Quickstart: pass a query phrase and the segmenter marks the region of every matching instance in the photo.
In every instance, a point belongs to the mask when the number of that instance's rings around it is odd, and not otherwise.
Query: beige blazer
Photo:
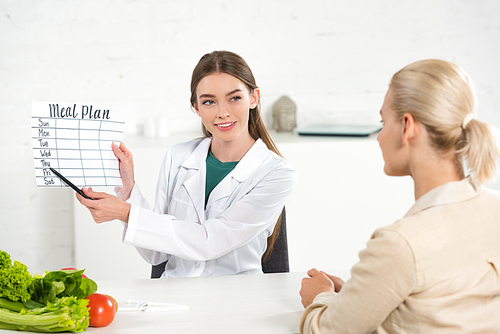
[[[458,182],[451,182],[434,189],[417,200],[405,217],[389,226],[376,230],[365,249],[359,253],[360,261],[351,269],[351,279],[347,281],[339,293],[330,292],[319,294],[302,315],[300,325],[301,333],[500,333],[500,193],[486,188],[476,188],[468,178]]]

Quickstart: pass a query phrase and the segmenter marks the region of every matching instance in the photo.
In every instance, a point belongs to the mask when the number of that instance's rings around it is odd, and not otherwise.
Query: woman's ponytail
[[[464,135],[464,139],[462,143],[463,147],[456,152],[459,157],[463,157],[474,181],[479,184],[482,184],[494,178],[497,172],[497,160],[500,156],[500,152],[498,148],[496,137],[492,133],[489,126],[485,123],[474,119],[472,119],[463,130]]]

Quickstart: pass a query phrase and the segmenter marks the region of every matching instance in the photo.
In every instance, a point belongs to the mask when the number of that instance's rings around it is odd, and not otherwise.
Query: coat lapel
[[[262,164],[266,157],[268,149],[261,139],[258,139],[237,165],[213,190],[208,198],[207,209],[209,209],[212,204],[224,198],[228,197],[237,186],[244,181]]]
[[[187,193],[190,198],[195,209],[200,223],[205,222],[204,205],[205,184],[206,176],[206,158],[211,141],[211,138],[206,138],[199,144],[186,161],[182,164],[182,168],[185,168],[187,173],[191,174],[186,180],[183,185]]]

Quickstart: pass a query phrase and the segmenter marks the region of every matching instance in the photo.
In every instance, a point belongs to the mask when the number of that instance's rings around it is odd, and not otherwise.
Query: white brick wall
[[[216,49],[232,50],[242,55],[251,66],[262,90],[262,101],[266,119],[270,119],[271,106],[281,95],[292,92],[298,106],[299,125],[317,121],[378,121],[378,113],[390,76],[402,66],[422,58],[441,58],[457,62],[471,74],[477,84],[481,103],[479,113],[481,119],[500,126],[500,20],[500,2],[493,0],[421,0],[417,1],[263,0],[252,1],[232,0],[124,0],[120,1],[0,0],[0,130],[3,134],[0,146],[3,157],[0,172],[3,188],[0,197],[0,247],[26,263],[35,272],[72,265],[73,257],[71,191],[39,189],[35,186],[29,126],[31,100],[91,101],[121,104],[128,122],[141,122],[148,117],[167,116],[173,125],[171,130],[198,128],[198,120],[189,109],[189,82],[192,69],[203,54]]]

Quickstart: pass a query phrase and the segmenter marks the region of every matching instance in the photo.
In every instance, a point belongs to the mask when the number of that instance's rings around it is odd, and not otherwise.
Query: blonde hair
[[[500,155],[495,138],[486,123],[479,121],[475,118],[477,98],[475,92],[475,87],[470,77],[457,65],[447,61],[432,59],[415,62],[398,71],[392,78],[390,84],[392,91],[392,108],[400,119],[405,113],[409,113],[419,122],[425,126],[430,136],[433,146],[441,153],[454,152],[458,170],[463,171],[463,165],[464,159],[471,172],[471,176],[476,183],[481,184],[491,179],[495,176],[497,168],[497,159]]]

